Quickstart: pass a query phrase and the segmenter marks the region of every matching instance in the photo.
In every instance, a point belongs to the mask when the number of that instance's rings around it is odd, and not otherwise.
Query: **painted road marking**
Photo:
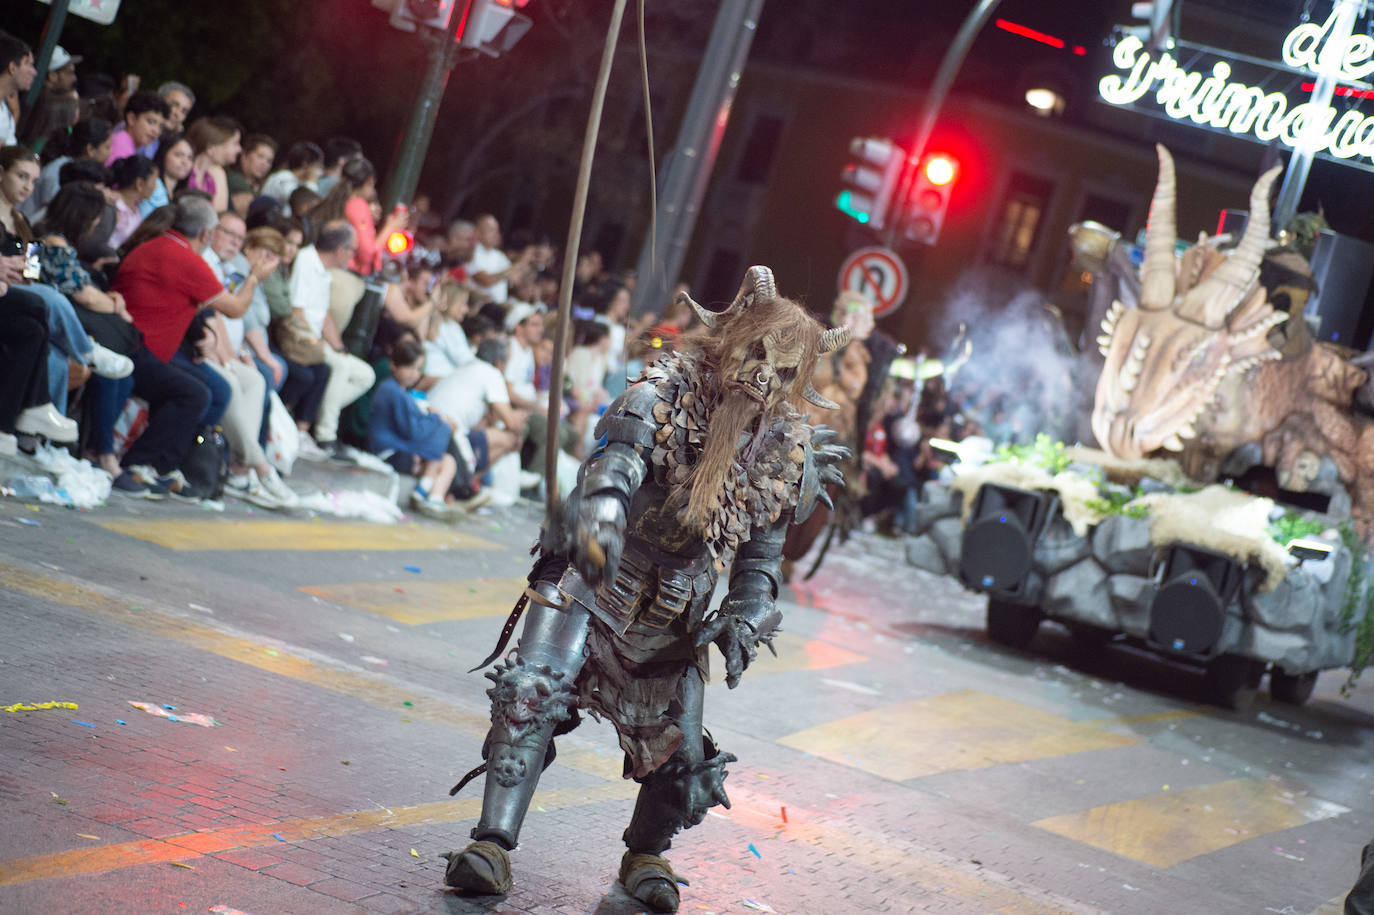
[[[1135,738],[1110,733],[1090,723],[1077,722],[1019,703],[974,690],[963,690],[926,699],[893,704],[801,731],[779,739],[781,744],[886,778],[904,780],[942,773],[1138,744]]]
[[[1280,830],[1349,813],[1349,807],[1288,791],[1273,783],[1252,779],[1238,779],[1158,794],[1040,820],[1032,824],[1046,830],[1132,859],[1163,868]]]
[[[312,818],[292,818],[264,826],[236,827],[190,833],[165,839],[149,839],[92,847],[0,862],[0,886],[50,878],[97,873],[145,864],[187,860],[241,848],[269,846],[284,840],[289,843],[383,829],[446,823],[479,817],[482,801],[480,796],[459,801],[443,801],[413,806],[367,810]],[[632,800],[639,787],[630,781],[538,792],[532,803],[546,810]]]
[[[436,622],[507,616],[529,583],[522,575],[517,578],[481,578],[440,581],[408,580],[301,586],[299,590],[330,601],[383,616],[407,625],[419,625]]]
[[[200,520],[157,519],[153,520],[103,520],[92,522],[106,529],[178,551],[209,550],[305,550],[309,551],[360,550],[391,551],[395,550],[500,549],[497,544],[454,530],[415,525],[384,525],[361,523],[333,523],[294,521],[238,521],[226,519]]]

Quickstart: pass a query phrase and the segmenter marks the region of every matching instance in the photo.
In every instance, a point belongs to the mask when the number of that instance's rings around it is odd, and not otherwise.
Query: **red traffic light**
[[[950,156],[937,153],[927,157],[923,170],[926,180],[933,185],[942,186],[951,183],[957,175],[958,169],[958,163]]]
[[[407,253],[414,247],[414,239],[408,232],[398,231],[390,234],[385,241],[385,248],[390,255],[398,257]]]

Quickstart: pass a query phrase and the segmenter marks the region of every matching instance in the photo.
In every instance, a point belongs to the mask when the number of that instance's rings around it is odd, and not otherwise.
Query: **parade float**
[[[1023,648],[1046,618],[1058,622],[1090,647],[1118,639],[1202,668],[1210,698],[1233,709],[1250,705],[1266,672],[1275,701],[1306,702],[1322,669],[1350,668],[1349,690],[1374,648],[1374,569],[1368,549],[1374,534],[1374,422],[1363,402],[1370,376],[1349,351],[1313,340],[1301,313],[1313,283],[1302,255],[1269,239],[1268,194],[1278,169],[1262,175],[1251,194],[1250,219],[1240,239],[1203,237],[1180,256],[1175,255],[1175,182],[1172,158],[1160,147],[1160,175],[1146,232],[1138,301],[1130,307],[1117,301],[1106,313],[1098,342],[1103,361],[1089,425],[1101,449],[1065,447],[1042,436],[1031,446],[1004,448],[987,461],[956,463],[948,481],[926,485],[907,557],[920,568],[957,577],[967,588],[988,594],[987,631],[994,641]]]

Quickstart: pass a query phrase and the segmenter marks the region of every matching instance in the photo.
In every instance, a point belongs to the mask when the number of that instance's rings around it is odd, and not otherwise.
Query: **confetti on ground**
[[[189,608],[209,614],[214,614],[214,610],[208,607],[195,603],[188,603]]]
[[[786,823],[788,822],[786,807],[782,805],[781,810],[781,817],[783,822]]]
[[[864,694],[877,696],[882,693],[878,690],[849,681],[835,680],[826,678],[822,678],[822,683],[834,687]]]
[[[338,637],[342,640],[348,643],[353,643],[356,637],[354,635],[346,633],[338,633]]]
[[[406,571],[414,573],[421,573],[421,567],[412,565],[407,565],[403,567]]]
[[[382,666],[387,666],[388,662],[384,659],[368,655],[360,657],[360,660],[366,663]]]
[[[761,859],[761,855],[754,845],[750,842],[747,847],[750,852],[757,858]]]
[[[161,707],[169,711],[175,711],[177,707],[173,705],[167,704],[163,704]]]
[[[70,719],[71,722],[78,725],[93,729],[96,728],[96,725],[91,723],[80,720],[74,719]]]
[[[224,748],[226,751],[233,752],[238,752],[235,748],[225,745]]]
[[[413,707],[413,702],[406,700],[408,701],[403,701],[403,705],[407,707]]]
[[[772,913],[777,912],[773,908],[764,903],[745,898],[743,902],[744,907],[753,910]]]
[[[127,722],[121,719],[115,718],[115,722],[120,725],[127,725]]]
[[[279,652],[273,649],[265,649],[265,653],[270,656],[275,657],[279,656]]]
[[[189,723],[204,727],[215,727],[218,723],[212,717],[198,713],[193,713],[176,715],[167,710],[172,707],[160,707],[150,703],[128,700],[129,704],[152,715],[166,718],[171,721]]]
[[[221,904],[211,907],[208,911],[217,915],[249,915],[251,914],[231,907]],[[318,521],[318,518],[313,519]]]
[[[38,527],[42,526],[41,522],[31,519],[21,517],[16,519],[21,524]]]
[[[275,839],[280,842],[286,842],[285,838],[279,833],[274,832],[272,834]]]
[[[69,801],[61,797],[55,792],[49,792],[53,800],[60,805],[69,806]]]
[[[78,704],[70,702],[56,701],[49,701],[30,704],[18,703],[3,707],[3,711],[10,712],[28,711],[56,709],[78,710]]]
[[[185,869],[196,869],[192,866],[184,863],[178,862],[169,862],[171,866],[180,868]]]
[[[100,841],[100,837],[95,835],[78,833],[77,837],[98,841]]]
[[[410,850],[410,855],[417,858],[420,857],[417,851],[413,847]]]

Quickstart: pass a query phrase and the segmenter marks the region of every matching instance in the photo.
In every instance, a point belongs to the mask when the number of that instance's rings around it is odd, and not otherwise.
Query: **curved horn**
[[[775,281],[771,269],[765,266],[755,265],[748,269],[735,298],[727,309],[723,313],[728,314],[738,309],[747,307],[757,301],[777,298]]]
[[[818,351],[821,355],[832,352],[844,346],[851,340],[852,328],[848,326],[831,328],[824,331],[819,344]]]
[[[1159,175],[1147,221],[1144,262],[1141,271],[1141,289],[1139,303],[1141,307],[1155,310],[1166,308],[1172,303],[1175,292],[1175,262],[1174,250],[1176,231],[1176,176],[1172,156],[1164,146],[1157,144],[1156,148],[1159,159]]]
[[[1179,310],[1181,315],[1200,320],[1208,327],[1216,328],[1221,326],[1256,280],[1261,262],[1269,243],[1270,218],[1269,195],[1272,185],[1284,168],[1278,163],[1263,174],[1251,189],[1249,218],[1240,242],[1214,270],[1203,278],[1186,296]]]
[[[826,398],[817,392],[811,384],[808,384],[802,395],[805,400],[813,405],[825,410],[834,410],[839,408],[838,404]]]
[[[684,291],[678,293],[675,299],[676,302],[690,305],[698,317],[707,328],[714,328],[718,314],[710,311],[698,303],[687,293]]]

